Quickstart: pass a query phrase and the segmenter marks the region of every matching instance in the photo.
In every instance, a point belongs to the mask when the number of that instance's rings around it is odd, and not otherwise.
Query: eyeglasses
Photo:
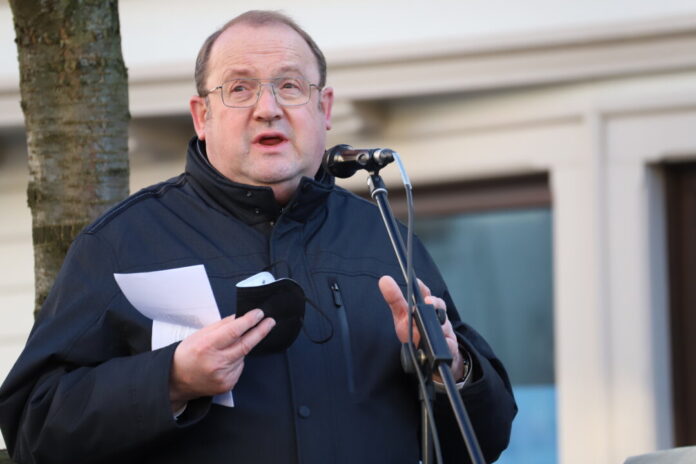
[[[309,83],[306,79],[295,77],[279,77],[271,79],[264,79],[242,78],[229,80],[208,91],[205,96],[219,89],[223,104],[228,107],[239,108],[247,108],[255,106],[259,100],[263,85],[270,85],[277,103],[282,106],[300,106],[306,104],[310,100],[312,87],[321,90],[319,86]]]

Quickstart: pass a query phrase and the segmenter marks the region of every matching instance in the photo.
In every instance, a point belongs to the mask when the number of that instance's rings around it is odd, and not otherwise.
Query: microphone
[[[368,149],[355,149],[349,145],[341,144],[326,150],[322,164],[325,170],[334,176],[340,178],[346,178],[350,177],[358,170],[363,169],[369,171],[377,171],[393,161],[394,161],[394,150],[382,148]]]

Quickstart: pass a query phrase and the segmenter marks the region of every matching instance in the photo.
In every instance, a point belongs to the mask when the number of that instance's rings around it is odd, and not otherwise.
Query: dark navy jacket
[[[232,183],[212,168],[192,140],[184,175],[140,191],[111,210],[78,235],[30,336],[26,348],[0,390],[0,425],[11,455],[19,463],[191,463],[416,464],[419,458],[419,405],[413,379],[402,372],[392,317],[378,290],[377,278],[388,273],[404,283],[375,206],[340,188],[326,175],[303,179],[293,200],[282,210],[274,203],[272,190]],[[222,317],[235,313],[235,283],[270,266],[276,277],[292,276],[327,317],[307,306],[303,330],[293,345],[284,353],[247,357],[241,379],[234,389],[235,408],[211,404],[210,397],[192,401],[178,421],[173,419],[168,396],[169,372],[175,345],[151,351],[151,321],[132,307],[118,287],[112,274],[160,270],[204,264]],[[504,368],[483,339],[467,325],[461,323],[442,278],[420,242],[414,251],[416,273],[436,295],[443,297],[462,346],[472,354],[476,368],[475,378],[461,392],[486,458],[493,461],[506,446],[516,408]],[[437,395],[435,410],[446,462],[467,462],[467,453],[444,396]],[[324,344],[312,343],[332,333],[332,338]]]

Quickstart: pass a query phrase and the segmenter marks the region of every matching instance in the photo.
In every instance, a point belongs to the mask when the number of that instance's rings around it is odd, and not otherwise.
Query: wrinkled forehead
[[[216,85],[223,80],[232,77],[272,78],[288,74],[302,76],[315,83],[319,80],[319,65],[309,46],[297,32],[287,25],[280,23],[273,23],[260,25],[241,23],[232,26],[223,32],[212,47],[208,72],[208,85]]]

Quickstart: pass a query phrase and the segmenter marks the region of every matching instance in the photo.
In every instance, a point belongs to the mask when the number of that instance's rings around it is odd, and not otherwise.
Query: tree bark
[[[122,58],[117,0],[9,0],[13,13],[20,69],[21,105],[24,113],[27,135],[29,173],[28,202],[32,212],[35,273],[35,315],[47,296],[69,246],[76,234],[107,208],[128,195],[128,119],[127,71]]]
[[[12,462],[6,450],[2,449],[4,450],[0,450],[0,464],[12,464]]]
[[[4,450],[0,450],[0,464],[12,464],[12,462],[6,450],[2,449]]]

